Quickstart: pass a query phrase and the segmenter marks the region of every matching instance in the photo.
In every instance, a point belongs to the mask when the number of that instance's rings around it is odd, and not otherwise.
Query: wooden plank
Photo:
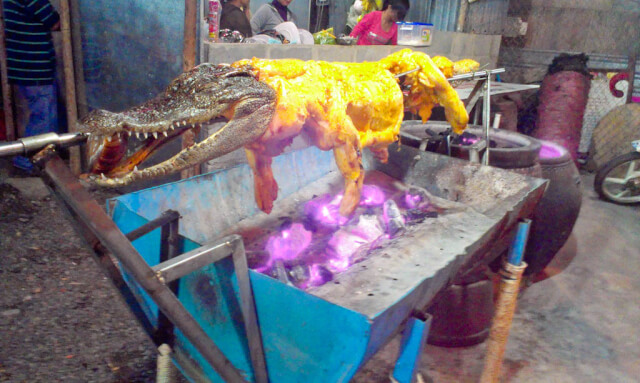
[[[60,17],[62,37],[63,60],[66,108],[69,133],[77,131],[77,110],[74,74],[73,56],[71,38],[70,13],[69,4],[69,0],[60,0]],[[79,147],[75,146],[69,149],[70,155],[70,168],[73,174],[77,175],[81,173],[81,164],[80,151]]]
[[[4,14],[2,2],[0,2],[0,66],[2,91],[6,136],[7,141],[12,141],[16,139],[16,133],[13,112],[13,104],[12,100],[11,87],[8,80],[7,67],[7,63],[5,41]]]
[[[187,71],[195,66],[196,58],[196,42],[197,20],[197,0],[185,0],[184,34],[183,57],[183,71]],[[196,139],[195,134],[191,129],[182,135],[182,147],[183,149],[195,144]],[[200,174],[200,169],[198,165],[181,172],[181,178],[188,178]]]

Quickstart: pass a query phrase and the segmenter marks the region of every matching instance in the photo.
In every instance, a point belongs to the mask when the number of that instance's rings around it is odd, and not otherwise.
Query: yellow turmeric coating
[[[314,145],[323,150],[333,150],[337,165],[345,179],[345,191],[340,208],[341,214],[347,216],[358,206],[364,174],[361,155],[363,148],[368,147],[380,161],[386,161],[388,157],[387,146],[398,139],[405,108],[418,112],[424,121],[428,119],[434,106],[440,103],[445,109],[447,118],[456,133],[461,133],[467,125],[468,117],[463,104],[440,70],[426,54],[405,49],[376,62],[352,63],[305,61],[290,59],[273,60],[261,59],[241,60],[231,65],[238,67],[248,65],[254,68],[256,78],[272,87],[277,93],[276,112],[266,131],[260,139],[246,146],[249,162],[254,171],[257,203],[261,209],[268,212],[277,196],[277,187],[270,168],[271,157],[279,155],[295,136],[304,132]],[[417,67],[421,70],[405,76],[405,84],[411,85],[410,94],[406,99],[394,75]]]
[[[462,59],[453,63],[453,75],[457,75],[477,71],[481,65],[477,61],[470,59]]]

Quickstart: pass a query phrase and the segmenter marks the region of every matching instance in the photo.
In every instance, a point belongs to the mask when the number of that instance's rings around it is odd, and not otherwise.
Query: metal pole
[[[485,130],[485,134],[486,148],[483,160],[484,165],[489,165],[490,147],[490,98],[491,84],[490,73],[488,70],[486,73],[487,76],[484,87],[484,96],[483,105],[484,107],[483,122]]]
[[[530,227],[531,220],[523,220],[519,225],[507,259],[500,273],[502,277],[493,320],[488,341],[486,358],[483,371],[480,379],[480,383],[498,383],[505,350],[516,306],[520,283],[523,273],[527,265],[522,261]]]
[[[55,155],[50,157],[50,153],[40,153],[37,157],[37,164],[43,163],[44,171],[56,187],[56,191],[66,202],[73,212],[111,253],[116,256],[123,266],[145,290],[164,313],[171,320],[225,381],[230,382],[247,382],[240,373],[226,357],[166,285],[162,283],[146,262],[116,225],[92,197],[78,182],[74,175],[70,172],[61,158]]]

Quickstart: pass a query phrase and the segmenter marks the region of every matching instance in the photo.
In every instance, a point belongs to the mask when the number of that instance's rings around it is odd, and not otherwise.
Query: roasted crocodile
[[[352,63],[333,63],[318,61],[251,59],[225,65],[202,64],[176,78],[161,95],[139,106],[118,114],[97,109],[81,121],[81,126],[95,137],[107,136],[101,142],[92,161],[90,180],[101,186],[122,186],[138,180],[156,177],[179,171],[244,147],[253,172],[256,202],[261,210],[269,213],[277,196],[278,187],[271,170],[272,157],[279,155],[297,135],[304,133],[310,142],[323,150],[333,150],[337,165],[345,179],[345,191],[340,207],[341,215],[350,215],[358,204],[364,175],[362,164],[362,151],[366,146],[380,161],[386,161],[388,145],[397,140],[405,109],[418,113],[425,122],[436,104],[443,105],[447,119],[456,133],[460,133],[466,128],[468,117],[463,104],[440,70],[426,54],[405,49],[376,62]],[[169,160],[144,169],[136,167],[162,144],[191,128],[219,117],[225,117],[229,123],[202,141],[184,149]],[[125,154],[128,140],[134,136],[142,141],[142,148],[127,158]],[[420,69],[396,79],[396,75],[416,68]]]

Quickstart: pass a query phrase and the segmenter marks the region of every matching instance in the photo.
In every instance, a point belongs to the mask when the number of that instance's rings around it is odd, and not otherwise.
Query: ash
[[[447,198],[453,201],[457,201],[474,208],[478,211],[483,212],[494,206],[496,200],[502,200],[517,194],[527,186],[525,177],[519,174],[502,170],[497,170],[491,167],[468,164],[462,167],[456,166],[451,166],[451,168],[441,172],[436,179],[436,183],[439,189],[444,191]]]

